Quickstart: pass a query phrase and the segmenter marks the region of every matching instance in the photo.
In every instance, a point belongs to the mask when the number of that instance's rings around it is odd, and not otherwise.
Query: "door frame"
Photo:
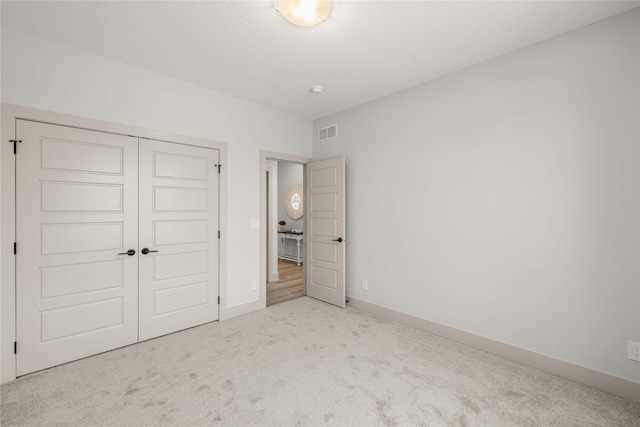
[[[306,188],[306,164],[311,162],[313,158],[263,150],[260,150],[260,253],[260,294],[258,302],[260,310],[266,308],[266,284],[268,280],[267,269],[267,230],[269,226],[267,222],[267,173],[268,167],[267,160],[283,161],[288,163],[301,164],[303,167],[303,188]],[[306,296],[306,279],[303,275],[303,283],[304,293]],[[303,215],[306,215],[306,203],[303,203]]]
[[[232,316],[227,307],[227,231],[227,175],[226,171],[227,161],[227,143],[114,123],[2,103],[1,108],[0,181],[0,366],[0,383],[5,383],[16,379],[16,358],[11,344],[16,341],[16,282],[15,259],[13,252],[13,245],[16,240],[16,216],[15,159],[13,153],[13,145],[10,141],[16,139],[16,120],[20,119],[97,131],[151,139],[167,142],[211,148],[219,150],[222,168],[219,180],[219,227],[221,234],[219,241],[219,292],[220,298],[219,319],[224,320]]]
[[[267,238],[266,251],[267,263],[266,282],[270,282],[279,280],[279,275],[278,271],[274,271],[273,264],[273,257],[277,257],[277,250],[275,254],[271,243],[273,236],[273,230],[272,225],[276,218],[272,218],[271,211],[275,203],[274,199],[273,176],[273,169],[271,166],[267,166],[266,183],[266,189],[267,193],[266,198],[266,210],[267,214],[266,218]]]

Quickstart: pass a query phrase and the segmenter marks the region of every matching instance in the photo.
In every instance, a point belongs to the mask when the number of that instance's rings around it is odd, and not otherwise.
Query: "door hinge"
[[[220,303],[220,296],[218,296],[218,306]]]
[[[218,174],[222,173],[221,172],[221,169],[222,165],[220,164],[215,164],[214,166],[218,168]]]
[[[218,231],[218,239],[222,238],[221,237],[221,233],[219,229]]]
[[[18,243],[14,242],[13,247],[13,253],[14,255],[17,254],[17,244]]]
[[[17,341],[14,341],[14,354],[17,354]]]
[[[22,140],[12,140],[14,139],[10,140],[14,145],[13,149],[14,155],[17,154],[17,143],[22,143]]]

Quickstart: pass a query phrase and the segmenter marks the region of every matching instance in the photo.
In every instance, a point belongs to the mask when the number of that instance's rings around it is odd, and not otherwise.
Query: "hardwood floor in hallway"
[[[284,260],[278,260],[278,264],[279,280],[274,282],[267,282],[267,306],[276,304],[298,298],[304,296],[303,281],[303,266],[297,266],[296,262]]]

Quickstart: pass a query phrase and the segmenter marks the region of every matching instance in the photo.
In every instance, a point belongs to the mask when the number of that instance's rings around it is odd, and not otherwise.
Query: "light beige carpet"
[[[1,388],[1,425],[225,425],[248,426],[275,425],[289,426],[310,425],[360,426],[390,425],[515,426],[640,426],[640,404],[448,341],[409,327],[386,321],[350,308],[340,309],[309,298],[301,298],[235,319],[205,325],[26,376]]]

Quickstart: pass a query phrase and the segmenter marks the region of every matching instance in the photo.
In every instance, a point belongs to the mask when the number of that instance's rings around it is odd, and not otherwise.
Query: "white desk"
[[[298,266],[300,266],[302,261],[301,254],[301,242],[303,239],[303,233],[294,233],[287,231],[283,232],[277,232],[280,239],[280,248],[278,258],[283,259],[289,260],[296,261]],[[285,254],[285,239],[291,239],[297,241],[297,256],[293,256]]]

